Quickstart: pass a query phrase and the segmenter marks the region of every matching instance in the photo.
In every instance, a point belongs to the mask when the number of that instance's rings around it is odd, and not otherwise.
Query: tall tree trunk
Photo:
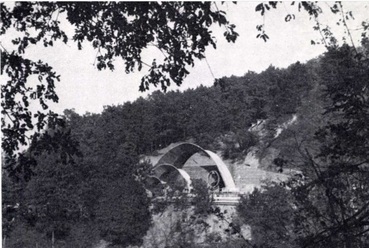
[[[54,230],[52,232],[52,248],[56,247],[54,245],[55,241]]]

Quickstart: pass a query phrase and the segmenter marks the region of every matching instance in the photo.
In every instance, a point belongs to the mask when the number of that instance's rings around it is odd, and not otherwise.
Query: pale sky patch
[[[314,23],[305,12],[294,11],[296,19],[286,23],[284,18],[292,9],[289,1],[279,5],[277,10],[267,12],[264,21],[267,33],[270,38],[266,43],[262,40],[256,38],[257,32],[256,25],[263,23],[263,17],[255,11],[256,2],[240,2],[236,5],[228,2],[223,5],[217,3],[218,7],[226,11],[230,22],[236,24],[236,30],[240,35],[235,44],[227,42],[223,36],[225,29],[216,27],[213,31],[217,41],[217,49],[215,50],[209,47],[206,54],[210,70],[205,60],[195,62],[195,67],[190,68],[190,74],[185,80],[182,86],[170,88],[174,90],[184,90],[188,88],[194,88],[201,85],[210,86],[214,83],[213,73],[216,78],[235,75],[240,77],[249,71],[261,72],[271,65],[280,68],[285,68],[291,64],[299,61],[303,63],[324,53],[325,49],[323,45],[311,45],[311,40],[318,40],[320,37],[318,32],[313,30]],[[57,83],[56,91],[60,99],[59,104],[50,104],[51,110],[61,113],[65,109],[74,108],[79,115],[87,112],[98,113],[102,111],[104,106],[122,104],[127,101],[132,101],[141,96],[144,97],[155,89],[152,85],[149,92],[142,93],[138,90],[141,78],[145,75],[147,68],[144,67],[142,71],[129,74],[125,73],[123,62],[117,57],[114,72],[108,70],[98,71],[94,65],[96,52],[89,43],[85,43],[81,51],[77,50],[77,45],[71,41],[66,45],[61,42],[55,42],[54,47],[46,48],[39,46],[30,47],[26,52],[27,57],[33,59],[40,59],[52,66],[57,73],[61,75],[61,82]],[[361,22],[367,19],[369,15],[369,2],[343,2],[345,11],[352,10],[355,20],[347,21],[358,46],[361,30],[357,30],[360,26]],[[326,6],[334,4],[328,1],[325,8],[320,20],[321,22],[330,25],[338,39],[341,40],[344,28],[335,24],[341,16],[331,14]],[[151,47],[143,56],[145,62],[151,63],[153,58],[163,56],[158,51]],[[10,41],[15,32],[10,32],[2,38],[2,45],[9,51],[12,47]],[[67,33],[72,33],[69,23],[63,23]]]

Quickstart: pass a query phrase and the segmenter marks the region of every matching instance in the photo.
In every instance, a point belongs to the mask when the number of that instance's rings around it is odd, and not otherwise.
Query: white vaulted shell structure
[[[213,163],[220,175],[222,181],[224,185],[223,191],[234,192],[239,192],[235,184],[232,176],[228,168],[222,160],[218,155],[210,151],[204,149],[197,145],[190,143],[183,143],[174,147],[162,156],[154,168],[154,171],[157,177],[164,181],[170,181],[169,177],[174,175],[172,171],[174,166],[178,171],[175,173],[179,173],[187,183],[191,183],[191,179],[185,168],[183,168],[187,161],[195,154],[200,153],[204,155],[210,159]],[[203,167],[200,164],[199,167]]]

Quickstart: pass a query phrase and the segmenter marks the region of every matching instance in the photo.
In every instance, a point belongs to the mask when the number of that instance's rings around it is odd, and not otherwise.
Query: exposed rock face
[[[223,242],[229,239],[238,238],[240,234],[232,232],[232,222],[236,216],[236,208],[233,206],[220,206],[220,210],[223,214],[223,219],[213,214],[203,217],[198,218],[197,220],[193,219],[192,210],[190,209],[177,211],[172,207],[170,207],[162,213],[154,216],[153,219],[153,224],[145,236],[142,248],[162,248],[174,246],[177,241],[184,236],[187,242],[192,242],[198,244],[203,244],[210,240],[218,242]],[[241,233],[245,239],[249,239],[251,236],[250,228],[246,226],[241,226]]]
[[[240,193],[248,193],[252,192],[254,188],[260,187],[265,180],[277,181],[278,182],[287,180],[289,176],[285,174],[268,171],[261,169],[260,163],[254,152],[249,152],[245,159],[242,163],[238,163],[230,164],[232,174],[235,181],[236,186],[240,189]],[[261,162],[267,163],[268,161],[265,160]]]

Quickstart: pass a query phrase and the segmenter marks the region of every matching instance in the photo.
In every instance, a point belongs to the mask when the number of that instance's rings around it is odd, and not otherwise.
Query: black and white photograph
[[[2,211],[1,248],[369,248],[369,1],[326,1],[308,2],[286,1],[32,1],[0,1],[1,101],[1,191]]]

